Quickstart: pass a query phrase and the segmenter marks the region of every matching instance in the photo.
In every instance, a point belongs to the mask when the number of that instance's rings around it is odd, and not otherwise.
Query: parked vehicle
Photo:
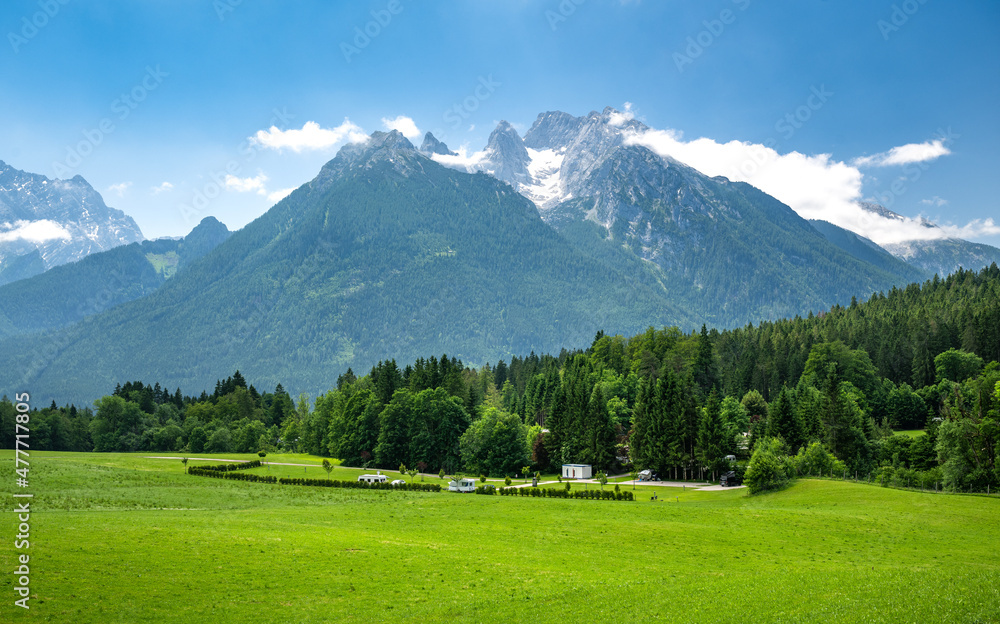
[[[466,493],[475,491],[475,479],[468,478],[464,478],[459,480],[454,480],[449,483],[448,490],[456,492],[464,492]]]
[[[396,479],[391,482],[392,487],[393,486],[404,485],[407,483],[405,481],[400,479]]]
[[[735,471],[731,471],[723,474],[720,480],[720,485],[724,487],[729,487],[742,485],[742,480]]]
[[[375,483],[383,483],[387,481],[387,477],[385,475],[379,474],[374,475],[368,474],[358,476],[358,482]]]

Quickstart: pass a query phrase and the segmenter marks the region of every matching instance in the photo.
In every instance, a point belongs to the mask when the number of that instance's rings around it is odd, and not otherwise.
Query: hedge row
[[[211,471],[224,472],[251,469],[252,468],[260,467],[262,464],[260,460],[253,460],[247,462],[237,463],[202,466],[197,467],[196,470],[207,471]],[[189,474],[195,474],[190,472],[193,468],[189,468]]]
[[[273,476],[250,474],[235,472],[228,472],[211,469],[207,469],[203,467],[189,467],[188,474],[207,477],[246,481],[250,482],[273,483],[277,483],[278,479]]]
[[[287,485],[295,485],[344,488],[382,490],[417,491],[430,492],[440,492],[442,487],[438,484],[428,483],[408,483],[393,485],[389,482],[379,483],[369,483],[362,481],[349,481],[296,478],[282,478],[277,479],[278,484]]]
[[[592,500],[603,500],[634,501],[633,492],[628,491],[594,490],[582,490],[568,491],[563,489],[541,488],[517,488],[511,487],[501,488],[488,485],[477,487],[474,493],[484,495],[518,496],[537,497],[587,499]]]
[[[223,464],[212,466],[189,467],[187,471],[190,475],[265,483],[275,483],[283,485],[294,485],[362,489],[437,492],[441,492],[441,485],[429,483],[408,483],[393,485],[389,482],[379,483],[370,483],[362,481],[346,481],[322,479],[289,478],[240,473],[234,471],[259,467],[263,464],[258,460],[235,464]]]

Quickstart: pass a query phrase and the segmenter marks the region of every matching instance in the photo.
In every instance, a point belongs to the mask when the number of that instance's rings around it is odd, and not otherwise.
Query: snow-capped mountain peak
[[[550,207],[554,204],[570,199],[572,194],[566,192],[561,182],[561,169],[565,154],[565,147],[557,149],[552,148],[539,150],[529,148],[525,148],[529,158],[527,169],[529,176],[529,180],[526,184],[522,184],[518,190],[536,204],[540,211]]]
[[[46,268],[78,260],[91,253],[106,250],[116,246],[144,240],[142,233],[133,219],[121,211],[107,206],[99,193],[79,174],[67,180],[49,178],[15,169],[0,160],[0,263],[35,252],[39,253]]]

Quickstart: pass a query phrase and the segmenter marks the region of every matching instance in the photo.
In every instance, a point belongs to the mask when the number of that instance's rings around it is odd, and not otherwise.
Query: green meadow
[[[926,431],[922,430],[903,430],[899,431],[896,431],[893,433],[905,435],[911,438],[917,438],[921,436],[926,435]]]
[[[687,488],[638,488],[661,495],[655,503],[637,490],[637,502],[619,502],[280,486],[185,475],[180,460],[149,459],[146,454],[31,453],[31,519],[31,610],[14,607],[13,575],[2,575],[0,621],[7,622],[587,622],[1000,622],[1000,499],[907,491],[826,480],[800,480],[784,491],[748,498],[745,489],[701,492]],[[0,451],[5,484],[0,561],[5,572],[16,569],[13,451]],[[271,466],[272,475],[326,478],[318,457],[273,454],[265,459],[310,466]],[[355,478],[359,471],[336,466],[330,478]],[[229,453],[225,458],[256,459]]]

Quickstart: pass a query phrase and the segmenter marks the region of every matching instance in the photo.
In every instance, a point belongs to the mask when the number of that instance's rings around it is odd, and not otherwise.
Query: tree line
[[[402,464],[423,471],[467,472],[495,476],[518,473],[526,466],[545,472],[565,463],[588,463],[602,471],[649,468],[674,478],[713,477],[730,466],[727,455],[746,459],[765,447],[787,459],[818,446],[852,474],[910,470],[955,488],[997,487],[997,354],[1000,343],[993,320],[1000,311],[1000,274],[995,265],[978,273],[964,272],[833,309],[824,314],[721,332],[705,328],[687,335],[675,327],[653,328],[631,337],[598,333],[587,349],[513,358],[475,368],[447,355],[419,359],[401,369],[394,360],[380,362],[360,378],[349,368],[329,391],[312,402],[302,395],[296,403],[279,384],[274,392],[259,392],[238,373],[217,383],[213,393],[193,397],[132,381],[96,402],[93,410],[51,406],[33,414],[32,447],[58,450],[228,452],[282,450],[338,457],[348,465],[395,469]],[[0,404],[5,446],[12,448],[13,406],[6,398]],[[901,429],[925,429],[927,434],[913,438],[892,433]]]

